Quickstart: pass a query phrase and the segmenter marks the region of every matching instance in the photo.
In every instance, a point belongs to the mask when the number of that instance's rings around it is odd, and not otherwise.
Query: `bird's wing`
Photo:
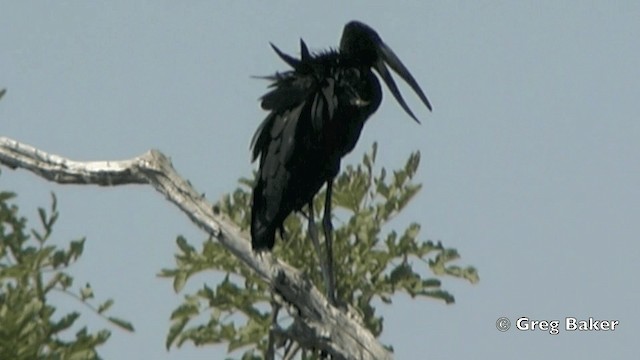
[[[331,120],[337,107],[335,80],[331,78],[321,78],[314,74],[302,74],[291,72],[284,76],[279,77],[272,86],[275,88],[262,97],[262,108],[271,112],[260,125],[254,135],[251,143],[253,161],[262,153],[261,162],[269,152],[271,157],[277,154],[279,161],[284,164],[290,157],[295,147],[295,141],[308,141],[308,137],[319,133],[324,123]]]
[[[282,221],[278,218],[303,205],[299,202],[307,201],[306,197],[316,192],[324,180],[317,176],[309,183],[302,184],[293,190],[288,189],[293,176],[312,176],[312,174],[297,174],[308,166],[305,162],[314,157],[315,145],[322,136],[323,126],[333,119],[338,103],[334,79],[316,74],[292,71],[275,79],[272,90],[262,97],[262,107],[270,112],[257,130],[252,141],[253,160],[260,157],[260,166],[254,199],[254,204],[260,204],[260,209],[254,208],[254,212],[261,212],[261,222]],[[294,190],[300,193],[286,195],[285,192]],[[294,181],[301,181],[297,177]]]

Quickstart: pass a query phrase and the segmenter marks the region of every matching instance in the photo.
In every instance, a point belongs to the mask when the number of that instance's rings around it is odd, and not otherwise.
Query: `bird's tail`
[[[252,242],[252,247],[254,251],[269,251],[273,248],[275,241],[275,229],[269,227],[258,221],[252,220],[251,232]]]
[[[274,247],[276,227],[266,219],[266,204],[257,186],[254,190],[252,202],[251,225],[251,229],[252,247],[254,251],[269,251]]]

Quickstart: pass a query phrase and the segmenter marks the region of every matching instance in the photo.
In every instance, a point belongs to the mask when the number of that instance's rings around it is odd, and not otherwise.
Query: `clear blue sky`
[[[355,162],[374,140],[379,141],[381,164],[392,167],[404,161],[411,151],[421,150],[423,161],[417,178],[425,187],[396,225],[418,220],[423,226],[423,236],[459,249],[463,263],[477,266],[482,280],[476,287],[453,279],[443,283],[456,297],[456,305],[397,297],[393,305],[381,308],[386,322],[382,340],[393,345],[398,359],[437,359],[640,358],[637,343],[640,255],[640,100],[640,3],[636,1],[402,2],[288,2],[181,2],[169,1],[69,2],[35,6],[35,2],[8,2],[0,6],[0,85],[9,91],[0,103],[0,134],[78,160],[125,159],[156,147],[171,157],[176,168],[213,201],[236,186],[237,179],[250,173],[248,144],[254,130],[265,115],[257,101],[267,84],[249,77],[286,69],[267,44],[272,41],[285,51],[297,55],[300,36],[315,50],[337,45],[345,22],[356,18],[374,27],[413,73],[435,106],[430,115],[404,86],[401,90],[423,124],[416,126],[386,92],[382,106],[366,126],[357,148],[345,162]],[[53,185],[26,172],[3,169],[0,187],[19,192],[18,204],[35,222],[37,206],[48,206],[50,191],[57,193],[62,216],[56,228],[56,242],[87,236],[85,255],[73,270],[78,286],[90,280],[98,297],[116,299],[113,314],[132,320],[138,331],[133,335],[117,330],[101,352],[105,359],[222,359],[226,347],[163,349],[171,310],[180,303],[182,294],[174,295],[170,281],[154,277],[161,268],[172,267],[177,233],[197,243],[205,236],[156,192],[144,186],[105,188]],[[620,320],[617,331],[593,333],[497,332],[494,321],[501,316],[554,320],[570,317]],[[190,290],[220,279],[214,275],[191,282]],[[55,297],[63,311],[79,306],[65,297]],[[86,314],[92,330],[106,326],[97,317]]]

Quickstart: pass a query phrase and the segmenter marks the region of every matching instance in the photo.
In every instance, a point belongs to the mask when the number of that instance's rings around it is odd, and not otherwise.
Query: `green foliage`
[[[384,168],[376,175],[374,169],[377,147],[375,143],[371,151],[365,154],[361,165],[347,167],[335,181],[333,194],[334,254],[338,299],[351,305],[361,313],[365,325],[376,337],[383,331],[383,318],[376,314],[375,299],[390,304],[395,293],[403,292],[412,297],[431,298],[453,303],[455,297],[441,287],[440,276],[447,275],[475,283],[480,280],[474,267],[462,267],[450,264],[459,257],[455,249],[446,248],[439,242],[419,240],[420,224],[412,223],[403,231],[383,231],[390,221],[403,210],[419,191],[422,185],[412,182],[420,161],[420,153],[413,153],[402,168],[394,171],[390,177]],[[181,236],[177,240],[179,250],[176,268],[163,270],[160,275],[173,278],[175,291],[180,291],[191,276],[209,270],[226,273],[224,280],[214,288],[204,285],[200,291],[185,296],[185,302],[173,312],[171,328],[166,343],[167,348],[190,341],[197,345],[226,343],[230,353],[242,348],[246,349],[241,359],[263,358],[267,347],[268,330],[271,324],[270,294],[268,286],[216,241],[206,240],[199,252]],[[316,253],[307,237],[306,220],[303,216],[290,216],[285,223],[285,240],[277,242],[273,255],[302,270],[322,289],[324,285]],[[241,187],[223,198],[215,207],[243,229],[249,229],[250,217],[251,179],[240,179]],[[324,194],[316,196],[314,214],[322,214]],[[435,277],[427,276],[427,268]]]
[[[64,293],[80,301],[103,316],[114,302],[110,299],[95,308],[88,301],[94,297],[92,288],[88,283],[77,292],[72,291],[73,279],[65,270],[82,255],[85,239],[71,241],[67,249],[59,249],[47,243],[51,236],[53,227],[59,215],[56,208],[56,199],[54,195],[50,211],[40,208],[38,212],[42,229],[28,231],[26,219],[19,216],[17,207],[9,202],[16,195],[9,192],[0,192],[0,359],[32,360],[37,359],[99,359],[96,348],[106,342],[111,334],[105,329],[91,334],[84,326],[73,334],[72,329],[80,315],[77,311],[60,316],[55,315],[56,309],[48,300],[48,295],[53,291]],[[111,323],[127,330],[133,330],[132,325],[120,319],[108,317]]]

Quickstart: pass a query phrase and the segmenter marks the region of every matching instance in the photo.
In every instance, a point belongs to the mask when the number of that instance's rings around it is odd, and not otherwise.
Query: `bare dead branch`
[[[214,237],[225,247],[263,278],[286,303],[288,307],[297,311],[290,311],[295,321],[286,331],[286,335],[304,347],[320,350],[332,355],[332,359],[391,359],[391,355],[355,317],[330,305],[324,296],[301,272],[280,260],[272,258],[269,254],[258,256],[252,251],[246,232],[242,232],[237,226],[223,217],[214,213],[212,205],[175,171],[169,159],[159,151],[153,150],[132,159],[117,161],[75,161],[45,152],[33,147],[5,137],[0,137],[0,163],[12,169],[22,168],[50,181],[62,184],[113,186],[131,184],[149,184],[180,209],[201,229]]]

